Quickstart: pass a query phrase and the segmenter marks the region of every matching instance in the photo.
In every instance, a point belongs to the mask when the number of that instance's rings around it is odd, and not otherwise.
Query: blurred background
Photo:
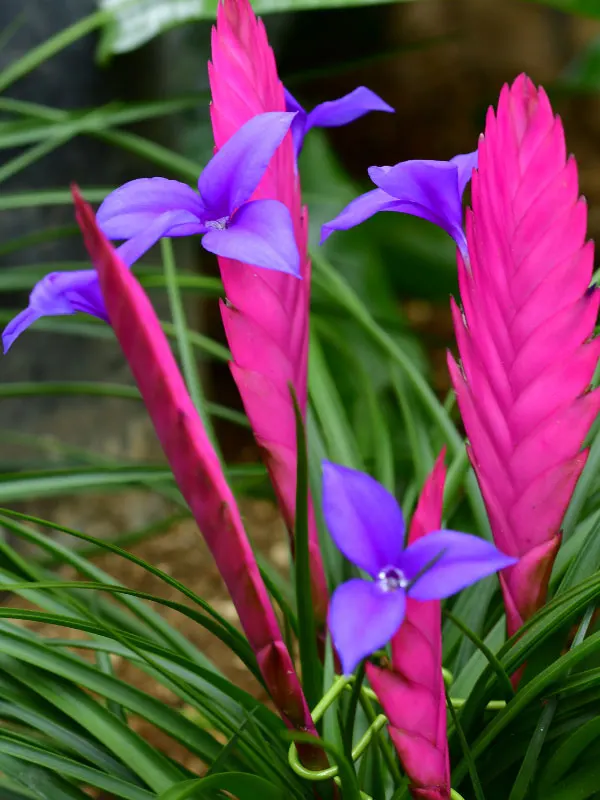
[[[578,158],[582,190],[590,204],[590,237],[600,233],[600,0],[554,0],[548,4],[511,0],[416,0],[379,5],[337,1],[260,0],[254,7],[264,18],[284,82],[307,108],[365,84],[397,109],[395,115],[373,114],[341,129],[309,134],[301,159],[303,193],[311,218],[311,243],[315,250],[311,367],[311,429],[339,462],[359,464],[393,484],[408,510],[442,440],[387,356],[371,342],[342,301],[324,287],[319,258],[340,275],[378,326],[390,336],[452,409],[444,354],[453,345],[448,299],[457,289],[453,244],[442,232],[421,220],[385,213],[349,233],[337,233],[317,252],[319,228],[369,185],[366,168],[414,158],[445,159],[475,149],[488,106],[496,102],[501,85],[524,71],[545,86],[565,123],[569,148]],[[206,68],[215,3],[193,0],[1,0],[0,23],[0,319],[3,325],[24,307],[35,280],[55,269],[85,269],[88,264],[74,220],[67,185],[75,180],[94,205],[125,180],[157,174],[192,181],[212,152]],[[0,503],[142,548],[143,556],[218,602],[219,585],[195,530],[189,523],[110,329],[92,320],[80,317],[39,321],[0,361]],[[221,292],[215,261],[192,239],[177,242],[177,264],[189,331],[224,452],[252,537],[277,566],[285,567],[288,552],[261,465],[229,373],[216,298]],[[174,336],[160,255],[157,249],[135,268]],[[104,567],[122,571],[131,567],[116,561]],[[133,576],[116,572],[117,577],[132,586]],[[474,526],[465,510],[463,530]],[[221,613],[233,612],[224,598]]]

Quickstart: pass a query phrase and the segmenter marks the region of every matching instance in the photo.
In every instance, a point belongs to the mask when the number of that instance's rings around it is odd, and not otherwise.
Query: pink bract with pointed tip
[[[593,244],[586,241],[587,205],[579,195],[577,169],[574,158],[567,159],[563,128],[560,119],[554,115],[546,94],[523,75],[502,89],[496,115],[490,108],[479,148],[479,165],[472,182],[472,210],[467,215],[468,264],[458,255],[459,283],[463,311],[453,302],[452,307],[462,370],[449,355],[449,366],[469,442],[469,453],[485,500],[496,545],[506,553],[520,558],[520,562],[500,575],[506,607],[508,632],[511,636],[544,602],[552,566],[560,543],[560,524],[588,454],[581,446],[600,407],[600,392],[588,390],[600,353],[600,338],[592,339],[600,298],[598,291],[589,289],[593,268]]]
[[[231,369],[256,439],[261,448],[288,530],[294,527],[297,456],[294,412],[289,385],[293,386],[301,408],[305,413],[307,400],[308,320],[311,264],[307,254],[307,212],[302,204],[292,136],[288,135],[272,159],[252,199],[277,199],[287,206],[291,214],[300,257],[302,280],[282,273],[264,270],[224,258],[218,259],[227,298],[221,309],[225,330],[233,358]],[[256,114],[271,111],[285,111],[284,91],[262,21],[257,20],[248,0],[225,0],[218,6],[216,27],[212,30],[212,62],[208,62],[212,95],[211,116],[216,147],[220,148],[245,123]],[[311,507],[309,517],[309,542],[311,565],[312,592],[318,623],[325,625],[328,598],[314,515]]]
[[[220,463],[187,391],[171,350],[152,306],[136,278],[120,259],[97,225],[93,212],[73,187],[77,218],[91,259],[97,272],[110,323],[131,369],[177,483],[213,555],[218,568],[227,586],[274,703],[288,726],[305,732],[316,733],[291,657],[282,639],[276,617],[252,550],[247,538],[236,502],[223,474]],[[316,766],[325,763],[320,749],[304,747],[303,757]]]
[[[417,800],[450,800],[450,774],[446,724],[446,702],[442,671],[441,609],[439,601],[422,602],[408,598],[404,622],[392,640],[392,663],[390,668],[382,668],[367,663],[367,676],[390,722],[389,731],[405,771],[411,781],[411,794]],[[409,529],[408,543],[412,544],[430,531],[440,529],[446,471],[443,450],[424,486]]]

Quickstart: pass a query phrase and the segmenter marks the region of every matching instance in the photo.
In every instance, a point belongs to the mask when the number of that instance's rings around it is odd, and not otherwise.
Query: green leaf
[[[595,800],[598,796],[598,788],[600,785],[600,761],[597,756],[578,770],[574,770],[566,779],[550,788],[546,794],[542,795],[538,795],[538,800]]]
[[[419,486],[423,485],[434,463],[435,457],[432,448],[428,431],[422,419],[421,409],[414,401],[413,392],[399,374],[397,368],[392,368],[392,385],[401,410],[410,447],[416,480]]]
[[[524,800],[538,768],[538,763],[547,734],[557,708],[557,698],[552,698],[545,706],[542,711],[537,725],[535,729],[509,796],[509,800]]]
[[[563,540],[566,542],[575,531],[576,524],[579,520],[583,507],[589,495],[591,486],[597,476],[600,469],[600,430],[595,436],[588,455],[584,469],[577,483],[562,524]]]
[[[25,640],[7,630],[1,630],[0,635],[0,665],[6,669],[5,656],[9,656],[22,662],[12,675],[20,681],[24,664],[34,665],[109,699],[146,719],[179,741],[209,764],[218,754],[220,746],[212,736],[163,703],[118,679],[100,672],[94,666],[66,654],[57,652],[32,638]],[[176,775],[175,779],[179,779],[179,770],[167,763],[162,763],[148,752],[148,759],[154,764],[150,773],[140,775],[150,782],[150,775],[155,775],[154,788],[161,790],[168,775]],[[107,711],[115,722],[115,728],[119,720]],[[131,768],[137,768],[129,759],[127,762]],[[32,688],[38,690],[34,680]],[[145,768],[150,769],[149,762]]]
[[[4,163],[0,168],[0,184],[22,171],[70,140],[73,136],[66,134],[54,136],[35,145]]]
[[[588,721],[566,738],[559,746],[545,765],[539,783],[539,795],[550,796],[552,788],[565,776],[572,777],[576,763],[584,753],[586,749],[600,738],[600,717]]]
[[[132,770],[146,783],[157,791],[167,787],[172,781],[181,779],[181,771],[89,695],[78,687],[79,680],[74,676],[80,667],[87,667],[88,672],[100,674],[93,668],[72,657],[48,651],[30,635],[27,639],[20,639],[1,629],[0,636],[5,644],[10,637],[14,647],[5,648],[3,643],[0,658],[0,669],[42,697],[85,728],[119,758],[123,759]],[[56,663],[70,664],[74,674],[65,679],[58,676],[53,667]],[[31,652],[36,651],[40,656],[39,660],[21,659],[21,655],[26,651]],[[15,652],[15,657],[9,657],[8,650]]]
[[[52,242],[68,237],[79,236],[80,232],[78,225],[65,225],[45,228],[35,230],[24,235],[4,240],[0,245],[0,256],[4,256],[31,247]]]
[[[193,800],[218,796],[223,792],[228,792],[240,800],[288,800],[289,794],[283,789],[259,777],[243,773],[229,772],[211,776],[204,778],[185,781],[160,794],[157,800]]]
[[[198,373],[198,369],[189,337],[184,308],[177,280],[177,272],[172,245],[170,239],[163,238],[160,242],[167,290],[177,343],[184,378],[190,396],[218,456],[219,448],[208,412]]]
[[[0,93],[4,93],[9,86],[35,69],[54,55],[90,33],[110,21],[110,16],[106,12],[100,11],[83,18],[77,22],[44,41],[41,45],[34,48],[0,72]]]
[[[217,624],[211,617],[201,614],[194,609],[184,604],[162,598],[152,594],[118,586],[109,586],[101,583],[85,582],[62,582],[58,581],[17,583],[0,579],[0,584],[14,592],[31,594],[33,590],[37,591],[44,589],[56,590],[60,589],[100,591],[104,591],[115,595],[122,594],[153,602],[159,605],[175,610],[198,623],[216,636],[250,668],[256,669],[246,641],[236,629]],[[0,617],[12,613],[16,615],[36,613],[11,609],[4,609],[0,607]],[[204,607],[212,608],[206,602]],[[105,633],[100,627],[98,632]],[[54,624],[60,624],[57,619]],[[65,624],[64,618],[61,624]]]
[[[153,800],[155,795],[113,776],[108,775],[94,768],[81,764],[74,760],[22,742],[12,741],[7,737],[0,734],[0,753],[17,758],[27,762],[51,769],[52,771],[78,781],[83,785],[93,786],[115,794],[124,800]]]
[[[565,654],[539,674],[532,678],[530,682],[522,686],[514,698],[507,705],[504,710],[499,712],[480,737],[476,740],[471,749],[475,759],[485,751],[505,728],[518,717],[529,704],[543,693],[546,688],[584,659],[600,650],[600,633],[596,633]],[[469,767],[464,760],[456,769],[453,779],[458,783],[465,775]]]
[[[362,465],[355,438],[348,421],[344,407],[326,363],[316,330],[312,330],[310,340],[309,379],[309,393],[311,402],[321,426],[324,438],[327,444],[328,457],[332,460],[345,466],[360,469]]]
[[[172,27],[188,22],[206,19],[212,20],[216,17],[217,0],[190,0],[184,3],[174,3],[170,0],[100,0],[101,7],[113,13],[114,17],[106,27],[99,49],[99,60],[105,60],[114,54],[134,50]],[[253,7],[256,13],[262,15],[267,13],[308,9],[371,5],[392,0],[254,0]]]
[[[457,714],[446,689],[446,695],[447,705],[454,728],[457,732],[461,748],[471,779],[476,800],[485,800],[485,798],[471,749],[463,731]]]
[[[495,673],[498,679],[503,696],[510,698],[514,695],[514,691],[508,675],[504,669],[501,662],[489,647],[466,625],[462,621],[447,610],[444,610],[444,616],[452,622],[474,645],[480,653],[484,656],[491,668]],[[456,696],[466,693],[467,688],[464,684],[465,679],[463,675],[462,679],[463,683],[458,683],[454,684],[452,694]]]
[[[138,599],[119,594],[115,599],[145,623],[141,631],[162,643],[167,642],[176,652],[184,654],[195,663],[207,668],[212,668],[211,662],[161,616]],[[112,577],[55,539],[42,534],[5,516],[2,520],[2,524],[18,536],[48,552],[62,563],[72,565],[81,575],[108,585],[119,585]],[[113,550],[112,546],[106,547],[102,541],[102,549],[114,552],[126,552],[119,549]],[[137,564],[143,568],[148,565],[143,560],[132,557]],[[131,630],[132,626],[125,621],[125,630]],[[91,540],[93,544],[100,546],[100,540]],[[84,541],[90,542],[89,538],[84,537]]]
[[[191,183],[195,182],[201,170],[199,165],[187,158],[165,147],[136,134],[124,131],[98,129],[97,127],[84,126],[81,132],[95,137],[110,144],[131,152],[154,163],[167,171],[177,174]],[[63,122],[69,120],[69,112],[33,103],[20,103],[21,113],[36,119],[45,120],[51,123]],[[65,134],[66,139],[76,135],[78,130],[77,126],[71,126],[69,135]],[[14,109],[18,101],[13,100],[12,105]]]
[[[115,342],[114,334],[111,328],[102,321],[82,314],[71,317],[45,318],[38,319],[30,330],[34,332],[40,332],[47,331],[70,335],[77,334],[93,338]],[[219,343],[208,337],[188,329],[187,334],[192,345],[200,351],[217,359],[228,362],[232,358],[229,350]],[[161,327],[169,339],[175,339],[175,327],[170,323],[161,321]],[[14,311],[0,311],[0,324],[10,322],[18,312]]]
[[[72,205],[73,199],[69,190],[56,190],[52,189],[28,192],[8,193],[3,193],[0,199],[0,211],[28,208],[43,206],[66,205]],[[112,188],[89,188],[82,191],[87,202],[101,202],[112,190]]]
[[[67,752],[85,760],[99,768],[131,783],[137,782],[135,774],[118,760],[96,740],[86,732],[84,728],[44,700],[40,695],[26,689],[6,674],[0,674],[0,716],[6,720],[14,720],[42,733]]]
[[[21,800],[21,798],[40,798],[44,800],[89,800],[89,795],[85,794],[63,778],[47,769],[21,760],[2,753],[0,753],[0,770],[7,776],[13,779],[15,784],[22,784],[24,788],[24,794],[13,794],[2,789],[2,800]]]
[[[420,404],[430,415],[442,434],[449,448],[451,455],[455,455],[464,448],[464,442],[455,427],[448,413],[439,401],[423,375],[400,345],[379,325],[354,291],[343,278],[319,252],[313,249],[310,254],[314,267],[313,280],[334,302],[343,307],[375,344],[384,351],[398,367],[411,386]],[[491,540],[491,532],[483,500],[473,472],[469,470],[465,483],[466,492],[481,534]]]
[[[591,527],[583,543],[580,543],[571,562],[568,567],[559,586],[556,591],[557,595],[577,585],[595,573],[600,563],[600,514],[597,514],[595,523]],[[571,541],[576,537],[572,537]]]
[[[92,537],[62,526],[57,526],[45,521],[37,519],[37,523],[56,529],[87,542],[91,543],[117,555],[141,567],[171,587],[176,589],[207,613],[201,614],[189,606],[142,592],[137,592],[115,584],[109,577],[106,582],[105,574],[94,569],[92,573],[100,576],[100,581],[95,588],[105,591],[109,591],[117,595],[122,594],[149,600],[172,608],[206,627],[232,650],[261,683],[262,679],[254,655],[246,639],[240,631],[215,610],[211,605],[184,584],[140,558],[106,541]],[[36,518],[5,511],[5,515],[11,516],[32,521]],[[11,527],[17,534],[31,539],[26,530]],[[83,567],[84,574],[90,574],[90,568]],[[91,583],[83,584],[81,588],[91,588]],[[78,564],[85,564],[85,559],[78,558]],[[8,520],[4,519],[4,524],[8,526]],[[205,667],[207,663],[203,658],[202,662]],[[50,586],[57,584],[56,580]],[[30,587],[35,588],[31,582]],[[195,649],[191,648],[193,654]]]
[[[0,124],[0,148],[20,147],[43,141],[47,139],[65,136],[71,137],[83,133],[95,132],[109,128],[133,123],[162,116],[173,115],[184,110],[197,107],[202,100],[208,101],[208,96],[196,94],[191,96],[151,102],[126,104],[114,103],[102,107],[63,113],[57,109],[57,122],[41,121],[37,123],[25,120]],[[44,107],[5,97],[0,97],[0,111],[29,116],[43,113]]]
[[[567,67],[559,79],[559,86],[573,92],[597,92],[600,88],[600,38],[596,37],[590,42],[585,47]]]
[[[527,0],[527,1],[549,6],[560,10],[566,13],[579,14],[594,18],[600,18],[600,5],[597,0]]]
[[[342,554],[336,547],[326,528],[322,510],[322,462],[328,456],[312,407],[308,407],[306,429],[308,436],[309,472],[311,495],[314,502],[314,510],[319,538],[319,542],[329,586],[330,592],[344,580],[344,560]]]
[[[137,387],[120,384],[101,382],[50,381],[38,382],[18,382],[0,383],[0,398],[9,398],[35,396],[75,396],[108,397],[141,401],[141,396]],[[249,424],[245,414],[215,403],[206,402],[206,409],[210,415],[236,423],[247,428]]]
[[[173,485],[174,481],[171,471],[161,467],[142,467],[96,468],[79,467],[75,470],[51,470],[35,473],[0,474],[0,503],[16,502],[44,496],[57,496],[92,490],[103,490],[109,487],[123,490],[136,484],[150,485],[154,483]]]
[[[301,411],[293,389],[290,384],[296,421],[297,461],[296,498],[294,538],[295,544],[295,574],[296,604],[298,620],[298,639],[302,677],[302,684],[309,708],[316,706],[322,694],[322,671],[317,649],[317,638],[311,588],[308,522],[308,463],[305,431]]]

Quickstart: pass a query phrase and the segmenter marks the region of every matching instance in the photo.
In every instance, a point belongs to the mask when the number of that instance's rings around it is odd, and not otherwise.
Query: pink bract
[[[301,281],[289,275],[258,270],[250,265],[219,257],[219,265],[227,299],[220,307],[232,358],[231,369],[257,442],[261,448],[288,530],[293,531],[295,515],[296,468],[297,460],[295,422],[290,386],[294,389],[303,414],[307,405],[308,320],[311,264],[307,252],[308,218],[302,203],[292,135],[288,134],[274,156],[253,197],[279,200],[287,206],[291,215],[300,258]],[[221,148],[237,130],[254,115],[268,111],[286,111],[284,89],[278,77],[276,63],[262,22],[256,18],[248,0],[226,0],[218,6],[217,24],[212,33],[212,62],[208,64],[212,95],[211,116],[216,147]],[[309,511],[309,543],[311,563],[312,594],[318,623],[325,626],[328,595],[312,505]]]
[[[472,210],[467,213],[468,262],[458,255],[459,280],[462,309],[452,304],[461,367],[449,356],[449,365],[469,443],[469,454],[483,494],[497,547],[521,560],[501,576],[509,635],[513,634],[545,601],[551,569],[560,543],[562,519],[588,455],[582,444],[600,407],[600,392],[588,390],[600,353],[600,338],[592,339],[600,298],[598,291],[589,289],[593,268],[593,244],[586,241],[587,206],[579,194],[576,162],[567,156],[562,122],[553,112],[546,94],[523,75],[501,91],[497,112],[488,111],[485,133],[479,144],[479,165],[472,182]]]

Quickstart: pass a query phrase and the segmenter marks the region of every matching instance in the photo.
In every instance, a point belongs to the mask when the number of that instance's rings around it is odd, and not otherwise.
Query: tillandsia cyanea
[[[376,94],[364,86],[360,86],[351,92],[338,99],[321,103],[314,107],[311,112],[306,111],[289,91],[285,89],[286,110],[297,113],[292,124],[292,133],[296,155],[300,155],[304,139],[309,130],[316,127],[337,127],[345,125],[373,111],[380,111],[393,113],[394,109]]]
[[[456,156],[449,161],[413,160],[398,163],[394,166],[371,167],[368,171],[371,179],[377,188],[357,197],[331,221],[322,226],[321,244],[335,231],[351,229],[379,212],[388,211],[407,214],[425,219],[439,226],[453,238],[461,252],[466,253],[467,247],[463,224],[462,196],[471,176],[472,170],[477,164],[477,152]]]
[[[289,211],[285,205],[273,199],[250,200],[275,152],[288,132],[294,113],[273,111],[247,120],[208,163],[198,179],[198,192],[182,182],[160,178],[133,180],[108,195],[98,211],[98,222],[107,238],[126,241],[118,250],[122,260],[130,266],[163,236],[202,235],[202,245],[211,252],[234,257],[244,257],[247,262],[265,269],[279,270],[299,277],[299,256]],[[9,323],[2,334],[5,353],[17,337],[36,320],[45,316],[67,315],[82,312],[107,320],[106,311],[94,270],[50,273],[33,288],[28,307]]]
[[[395,498],[380,484],[367,474],[328,462],[323,463],[323,511],[328,529],[338,548],[348,560],[369,576],[371,580],[356,578],[340,585],[332,596],[329,615],[329,624],[333,642],[340,658],[344,672],[352,672],[361,660],[387,644],[400,627],[405,617],[407,598],[424,601],[446,598],[486,576],[516,563],[516,559],[502,553],[492,544],[477,536],[444,529],[430,531],[404,547],[405,524],[402,512]]]
[[[466,216],[467,253],[457,255],[462,309],[452,304],[461,367],[449,355],[449,367],[469,442],[469,454],[483,494],[495,541],[503,550],[520,559],[518,564],[501,575],[509,634],[513,634],[545,601],[551,569],[560,544],[562,519],[588,455],[582,444],[600,408],[600,391],[588,391],[600,353],[600,338],[593,336],[600,300],[599,292],[590,288],[593,268],[593,244],[586,240],[587,205],[579,195],[576,161],[567,157],[563,128],[544,91],[522,74],[511,87],[503,87],[496,113],[489,109],[484,135],[479,141],[479,166],[472,179],[472,209]]]
[[[292,659],[282,637],[275,613],[244,527],[236,501],[223,473],[222,466],[187,390],[157,316],[143,289],[103,234],[90,208],[75,189],[74,194],[78,221],[97,274],[108,318],[131,369],[179,488],[195,518],[226,584],[272,700],[287,725],[303,732],[316,733]],[[307,744],[301,750],[305,763],[319,769],[326,765],[322,751]]]
[[[329,617],[330,633],[345,673],[352,672],[361,660],[392,642],[391,670],[367,664],[367,674],[390,722],[390,734],[414,789],[413,796],[422,800],[447,800],[450,791],[446,727],[445,696],[443,685],[441,653],[440,599],[445,598],[486,576],[515,564],[516,559],[501,553],[490,543],[476,536],[440,528],[445,473],[442,454],[424,488],[409,531],[408,546],[404,547],[405,525],[402,512],[394,497],[379,483],[366,474],[327,462],[323,463],[323,510],[328,529],[338,547],[347,559],[372,579],[354,578],[338,586],[331,598]]]

